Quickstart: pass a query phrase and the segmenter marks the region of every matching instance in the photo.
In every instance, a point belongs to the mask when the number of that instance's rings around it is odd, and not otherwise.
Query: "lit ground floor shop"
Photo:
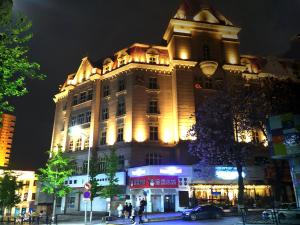
[[[227,185],[217,184],[212,185],[210,184],[193,184],[190,188],[192,193],[192,197],[196,199],[198,203],[213,203],[225,205],[231,205],[233,206],[237,204],[238,194],[238,185],[234,184],[225,184]],[[255,205],[257,201],[271,197],[271,187],[268,185],[245,185],[244,193],[245,201]]]
[[[144,167],[130,168],[128,172],[129,180],[128,189],[127,193],[130,197],[130,201],[134,206],[139,207],[140,205],[140,201],[143,199],[147,201],[147,206],[146,208],[147,212],[171,212],[180,211],[189,206],[189,184],[191,180],[192,174],[192,166],[142,166]]]

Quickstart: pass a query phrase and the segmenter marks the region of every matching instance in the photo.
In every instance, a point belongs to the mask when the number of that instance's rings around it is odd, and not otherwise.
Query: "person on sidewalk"
[[[138,213],[139,219],[139,224],[143,224],[144,220],[143,222],[142,216],[143,218],[144,207],[141,203]]]
[[[131,203],[129,203],[128,207],[129,219],[131,216],[132,210],[133,208]]]
[[[135,225],[136,223],[135,219],[136,215],[136,211],[134,207],[132,207],[131,214],[131,218],[130,216],[131,220],[131,223]]]
[[[129,214],[128,211],[128,206],[127,202],[125,202],[125,206],[123,208],[124,214],[124,218],[127,219],[128,219]]]
[[[118,216],[120,219],[122,216],[123,208],[122,204],[119,204],[118,208],[117,206]]]

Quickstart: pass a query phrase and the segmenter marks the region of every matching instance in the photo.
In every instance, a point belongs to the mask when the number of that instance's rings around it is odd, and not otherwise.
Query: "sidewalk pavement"
[[[176,220],[181,218],[181,213],[179,212],[174,212],[172,213],[157,213],[149,214],[145,215],[144,213],[143,220],[146,222],[152,222],[165,221]],[[102,222],[98,220],[93,221],[92,224],[95,225],[123,225],[132,224],[130,221],[130,219],[119,218],[116,220],[112,221]],[[70,224],[79,225],[84,224],[83,221],[74,222],[76,221],[68,222],[59,222],[58,220],[58,224],[61,225],[72,225]],[[136,217],[136,221],[139,221],[139,219],[137,215]]]

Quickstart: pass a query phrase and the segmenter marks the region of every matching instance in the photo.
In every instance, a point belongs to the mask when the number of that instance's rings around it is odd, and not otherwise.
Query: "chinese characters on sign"
[[[141,177],[136,177],[130,178],[130,188],[178,188],[178,176],[145,176]]]

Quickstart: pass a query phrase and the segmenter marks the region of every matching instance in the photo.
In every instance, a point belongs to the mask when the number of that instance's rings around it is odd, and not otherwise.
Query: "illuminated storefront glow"
[[[162,168],[160,169],[160,173],[162,174],[166,174],[171,175],[180,174],[182,173],[182,169],[174,166],[168,166],[170,167]]]
[[[224,180],[234,180],[238,178],[238,173],[236,168],[232,167],[216,167],[215,169],[215,173],[216,177]],[[247,175],[243,172],[242,171],[242,176],[244,177]]]

